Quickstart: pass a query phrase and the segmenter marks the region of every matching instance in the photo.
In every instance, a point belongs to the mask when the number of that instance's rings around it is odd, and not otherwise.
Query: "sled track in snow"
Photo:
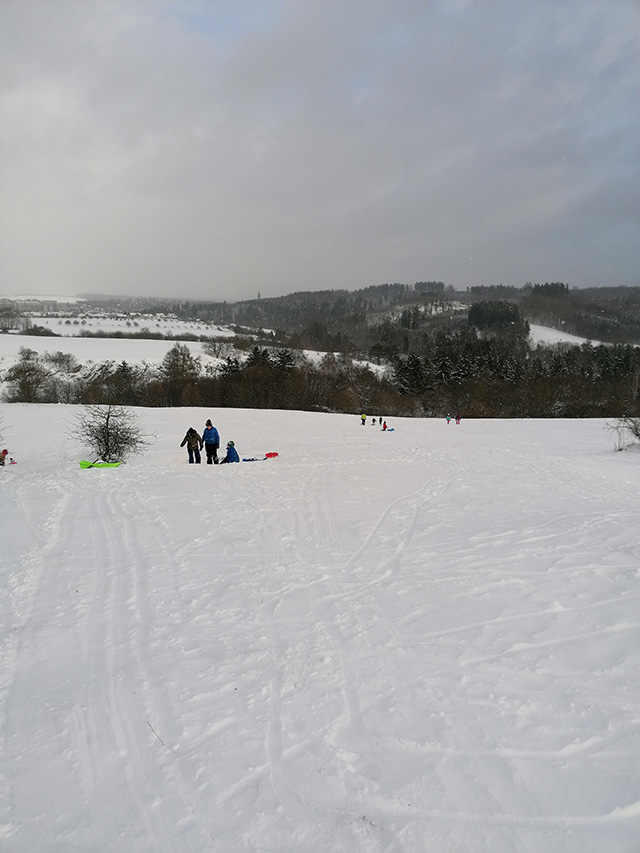
[[[137,672],[135,683],[144,703],[137,717],[132,716],[130,699],[126,690],[116,693],[117,680],[109,679],[114,688],[114,699],[123,720],[120,737],[125,737],[132,756],[128,779],[133,788],[146,793],[147,779],[144,761],[151,761],[153,768],[159,768],[164,782],[153,795],[158,803],[165,801],[168,808],[153,809],[153,823],[148,828],[158,850],[181,850],[172,843],[178,825],[189,826],[191,832],[202,836],[202,848],[215,850],[208,810],[196,785],[197,769],[189,754],[180,749],[183,733],[169,694],[164,688],[161,674],[155,671],[149,633],[151,627],[157,625],[163,614],[154,613],[150,592],[154,583],[153,568],[161,569],[175,589],[180,582],[181,567],[175,563],[173,546],[161,521],[145,511],[143,498],[137,497],[136,506],[125,506],[113,491],[109,496],[106,515],[117,527],[122,523],[116,547],[111,542],[109,560],[121,566],[120,593],[114,600],[123,615],[119,618],[111,607],[107,620],[111,634],[111,674],[122,668],[127,660],[135,660]],[[143,755],[137,745],[138,739],[147,746]],[[147,797],[141,797],[141,812],[144,808]],[[166,823],[168,815],[173,815],[173,823]],[[109,539],[108,527],[103,531]]]
[[[438,477],[430,478],[418,491],[398,498],[383,510],[361,546],[351,555],[346,554],[338,536],[325,476],[318,475],[308,483],[314,509],[313,528],[319,557],[329,548],[335,558],[342,553],[341,563],[327,570],[308,588],[314,591],[313,609],[316,624],[322,627],[325,657],[340,659],[343,714],[329,726],[315,732],[315,737],[322,737],[327,764],[331,765],[336,779],[351,792],[345,803],[333,798],[322,805],[347,819],[357,809],[361,810],[369,850],[395,849],[375,815],[390,817],[389,804],[383,806],[363,794],[370,785],[367,774],[360,776],[358,755],[364,758],[371,748],[370,741],[380,737],[368,729],[375,719],[369,716],[382,706],[397,701],[417,687],[431,696],[436,706],[439,699],[422,680],[407,684],[396,667],[397,655],[413,653],[404,644],[402,630],[383,603],[388,598],[404,555],[410,547],[424,508],[457,482],[462,474],[447,478],[443,483]],[[292,818],[300,808],[315,811],[314,802],[286,782],[286,764],[282,739],[284,670],[280,669],[271,682],[271,716],[266,745],[269,771],[274,788],[283,807]],[[382,680],[395,685],[380,702],[360,699],[357,686],[365,669],[374,661]],[[484,808],[488,814],[505,812],[504,791],[511,781],[504,765],[499,775],[485,780]],[[263,610],[263,617],[270,625],[277,660],[286,660],[286,643],[281,634],[276,615],[281,598],[274,594],[269,608]],[[459,753],[472,761],[483,761],[479,745],[468,728],[458,727],[453,734]],[[449,790],[453,814],[465,805],[465,798],[454,784]],[[383,530],[393,516],[394,532],[387,547]],[[384,748],[391,751],[403,750],[400,743],[385,738]],[[497,825],[507,834],[514,833],[515,826],[506,821]],[[408,820],[422,820],[415,809]],[[494,788],[501,793],[497,801],[491,792]],[[299,743],[303,753],[312,745]],[[368,570],[359,566],[360,561],[369,565]],[[373,625],[370,620],[372,614],[377,616]],[[353,756],[345,763],[343,755]],[[416,743],[422,737],[416,731]],[[513,837],[509,844],[518,844]]]

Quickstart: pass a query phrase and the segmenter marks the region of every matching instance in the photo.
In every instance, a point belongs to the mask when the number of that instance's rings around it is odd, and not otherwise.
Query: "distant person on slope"
[[[446,420],[447,424],[449,424],[451,420],[451,415],[449,414],[446,415]]]
[[[190,427],[180,445],[181,448],[187,445],[188,459],[190,464],[194,464],[194,458],[196,464],[201,464],[201,456],[200,452],[203,446],[203,442],[196,430],[192,427]]]
[[[227,444],[227,449],[226,456],[220,460],[220,464],[236,462],[240,462],[239,456],[235,448],[234,441],[230,440]]]
[[[366,414],[363,413],[361,416],[361,422],[363,426],[366,424],[367,417]]]
[[[218,431],[212,424],[211,420],[208,418],[202,437],[207,458],[207,464],[218,464],[219,461],[217,453],[220,443],[220,439]]]
[[[7,449],[3,449],[0,455],[0,466],[4,466],[5,464],[5,460],[8,454],[8,450]]]
[[[461,421],[461,416],[459,412],[458,412],[455,417],[455,421],[456,425],[459,425]]]

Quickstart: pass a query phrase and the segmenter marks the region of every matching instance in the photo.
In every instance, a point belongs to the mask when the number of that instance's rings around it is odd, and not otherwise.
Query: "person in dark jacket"
[[[220,462],[220,464],[230,463],[235,462],[239,462],[240,460],[233,441],[229,441],[227,444],[227,451],[226,455]]]
[[[180,445],[181,448],[187,445],[188,456],[190,465],[194,463],[199,464],[201,463],[201,456],[200,451],[202,450],[203,444],[202,440],[196,430],[192,427],[190,427]]]
[[[207,464],[218,464],[219,461],[217,453],[220,443],[220,439],[218,431],[212,424],[211,420],[208,418],[202,437],[207,458]]]

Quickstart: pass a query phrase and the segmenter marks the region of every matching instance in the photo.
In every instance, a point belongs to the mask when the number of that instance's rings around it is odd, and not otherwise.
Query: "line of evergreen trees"
[[[441,332],[423,338],[421,352],[395,353],[385,371],[375,371],[344,356],[327,355],[316,365],[292,349],[254,346],[246,356],[228,355],[217,368],[204,367],[185,344],[176,343],[157,368],[113,361],[82,365],[71,356],[62,352],[40,357],[33,350],[22,348],[18,363],[4,372],[5,399],[10,402],[108,403],[156,407],[193,406],[288,409],[353,413],[365,411],[391,416],[441,416],[448,411],[459,410],[467,417],[640,417],[640,349],[628,345],[539,347],[531,351],[512,335],[480,335],[474,327],[467,327],[449,335]]]

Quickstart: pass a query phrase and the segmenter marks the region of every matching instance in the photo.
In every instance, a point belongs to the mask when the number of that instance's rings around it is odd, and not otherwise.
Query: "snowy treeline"
[[[29,347],[21,348],[17,362],[0,372],[0,379],[4,381],[4,399],[11,402],[111,403],[153,406],[199,405],[294,409],[354,413],[364,411],[390,415],[437,416],[460,409],[467,417],[636,417],[640,415],[640,348],[626,345],[565,345],[528,347],[508,336],[481,336],[473,328],[423,341],[423,354],[388,353],[388,365],[379,369],[345,356],[328,353],[311,361],[301,350],[254,345],[248,352],[235,349],[223,341],[200,345],[202,355],[195,355],[186,344],[175,343],[156,364],[110,359],[83,361],[61,350],[39,354]]]

